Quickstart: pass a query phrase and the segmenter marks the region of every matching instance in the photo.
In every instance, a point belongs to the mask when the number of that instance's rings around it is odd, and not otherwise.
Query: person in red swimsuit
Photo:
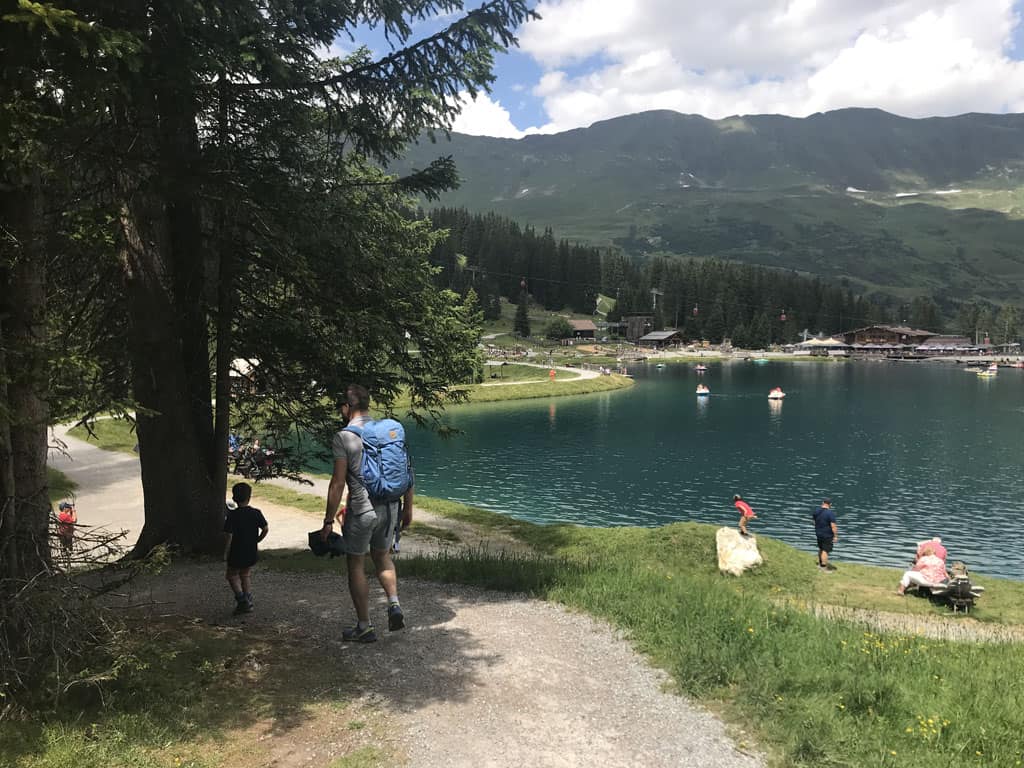
[[[740,513],[739,526],[740,534],[745,537],[749,535],[747,528],[748,521],[758,518],[756,514],[747,502],[743,500],[741,495],[738,494],[733,496],[734,505]]]

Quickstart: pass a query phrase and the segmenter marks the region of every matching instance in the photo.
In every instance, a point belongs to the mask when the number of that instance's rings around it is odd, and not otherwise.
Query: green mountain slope
[[[618,242],[628,250],[725,257],[847,279],[873,289],[904,296],[927,292],[954,298],[979,296],[998,301],[1019,301],[1024,292],[1024,115],[974,115],[913,120],[875,110],[849,109],[799,119],[780,116],[756,116],[718,120],[661,111],[618,118],[561,134],[512,140],[456,135],[449,141],[413,146],[399,173],[445,153],[455,156],[464,183],[438,203],[492,211],[597,244]]]

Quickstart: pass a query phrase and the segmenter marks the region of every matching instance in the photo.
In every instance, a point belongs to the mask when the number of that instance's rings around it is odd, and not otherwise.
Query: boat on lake
[[[707,367],[703,364],[699,364],[695,367],[695,371],[699,373],[703,373],[707,371]]]
[[[770,361],[766,358],[756,358],[752,361],[756,364],[765,364],[769,362]]]
[[[984,378],[988,378],[997,376],[998,370],[998,365],[994,363],[986,368],[977,371],[977,376]]]
[[[710,396],[710,389],[705,385],[701,384],[696,387],[696,396],[700,397]]]
[[[769,392],[768,396],[769,400],[781,400],[786,396],[783,390],[779,387],[775,387]]]

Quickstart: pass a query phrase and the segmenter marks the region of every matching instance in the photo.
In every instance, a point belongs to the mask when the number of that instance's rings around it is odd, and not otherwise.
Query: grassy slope
[[[559,371],[554,382],[544,380],[538,383],[527,383],[496,386],[477,386],[469,387],[469,402],[474,403],[495,402],[522,399],[533,399],[604,392],[631,387],[634,381],[628,377],[616,375],[602,376],[586,379],[572,378],[565,381],[562,376],[573,376]]]
[[[588,529],[569,526],[539,527],[448,502],[426,499],[422,504],[433,511],[480,525],[498,527],[531,543],[541,555],[534,558],[479,553],[435,559],[402,559],[403,574],[527,592],[602,616],[626,631],[638,648],[669,671],[682,691],[700,698],[759,738],[777,765],[915,766],[960,765],[1014,766],[1021,759],[1022,695],[1013,673],[1024,660],[1024,645],[957,644],[865,630],[842,622],[814,619],[801,607],[813,601],[948,616],[948,612],[917,599],[892,596],[898,571],[843,564],[837,574],[820,574],[810,556],[771,539],[758,539],[767,564],[739,579],[721,576],[715,567],[714,527],[689,523],[654,529]],[[1024,622],[1024,584],[984,578],[988,590],[975,616],[996,621]],[[323,567],[311,558],[295,556],[268,561],[268,567],[302,571]]]
[[[74,493],[77,488],[77,484],[67,476],[57,470],[47,467],[49,499],[51,503],[56,504],[63,500],[74,497]]]
[[[277,763],[280,739],[299,739],[312,728],[318,733],[329,733],[331,745],[323,743],[322,750],[339,756],[335,766],[390,766],[398,756],[377,746],[385,742],[381,716],[353,703],[358,697],[355,680],[346,679],[335,664],[324,663],[320,654],[284,634],[248,627],[245,632],[171,622],[135,628],[121,649],[123,665],[116,680],[105,684],[102,702],[94,688],[74,688],[55,712],[24,722],[0,722],[0,765],[16,768],[81,768],[246,768]]]
[[[526,343],[512,337],[517,306],[501,298],[501,316],[498,320],[487,321],[484,325],[483,331],[484,335],[500,333],[508,336],[485,340],[484,344],[493,344],[497,346]],[[550,311],[539,305],[531,304],[528,310],[532,334],[537,337],[541,336],[549,322],[557,317],[563,317],[567,319],[595,319],[593,315],[574,313],[567,311]]]
[[[548,369],[539,367],[512,363],[494,365],[486,365],[484,369],[485,383],[504,382],[548,382]],[[579,374],[558,371],[558,378],[569,380],[578,378]]]

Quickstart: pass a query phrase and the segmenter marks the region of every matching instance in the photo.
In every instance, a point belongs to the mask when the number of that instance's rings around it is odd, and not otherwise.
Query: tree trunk
[[[173,300],[172,251],[168,234],[169,220],[166,203],[156,191],[143,184],[127,193],[122,215],[122,258],[129,311],[129,354],[132,362],[134,392],[138,407],[137,426],[145,503],[145,526],[132,554],[143,557],[158,544],[169,544],[191,553],[216,553],[221,545],[219,533],[223,517],[223,496],[218,496],[217,485],[208,469],[210,421],[197,429],[196,412],[210,407],[209,378],[205,390],[196,391],[186,363],[184,349],[190,340],[182,338],[181,329],[190,326],[179,315],[183,308]]]
[[[138,157],[157,160],[137,164],[138,173],[124,172],[118,192],[122,201],[123,262],[129,317],[129,352],[133,370],[133,389],[138,408],[137,426],[145,503],[145,526],[132,554],[144,557],[155,545],[167,543],[190,553],[216,553],[221,550],[225,479],[221,474],[214,435],[210,357],[207,256],[201,228],[198,163],[199,149],[194,85],[187,64],[192,58],[189,39],[180,26],[183,22],[173,9],[157,3],[139,26],[153,31],[153,44],[161,53],[149,60],[153,70],[136,80],[128,108],[130,125],[139,130]]]
[[[0,246],[0,578],[26,580],[51,566],[49,534],[50,509],[46,468],[48,423],[45,294],[46,269],[42,251],[41,194],[37,178],[27,184],[3,188],[0,192],[0,219],[3,223],[3,242]]]
[[[230,429],[230,416],[231,394],[230,369],[233,356],[233,329],[235,269],[234,246],[230,232],[227,200],[222,196],[218,204],[217,218],[218,268],[215,350],[215,412],[212,450],[209,460],[211,473],[219,482],[219,491],[222,498],[226,496],[226,486],[228,466],[227,448]],[[228,153],[228,94],[225,74],[221,71],[219,93],[219,136],[221,152],[226,159]]]

